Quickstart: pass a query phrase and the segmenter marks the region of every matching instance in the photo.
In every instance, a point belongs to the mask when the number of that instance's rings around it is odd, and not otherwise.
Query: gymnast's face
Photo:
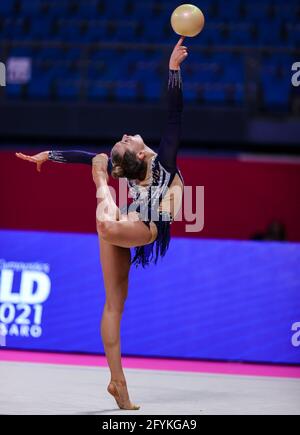
[[[111,156],[113,160],[113,156],[117,154],[120,158],[122,158],[125,152],[129,151],[135,154],[138,159],[143,160],[145,156],[145,144],[141,136],[137,134],[132,136],[133,135],[130,135],[124,134],[121,140],[115,144],[111,151]]]
[[[146,155],[146,146],[141,136],[139,135],[130,136],[125,134],[120,141],[115,144],[111,151],[111,158],[113,166],[112,175],[115,178],[120,178],[124,177],[130,179],[135,179],[142,180],[145,178],[147,170],[147,165],[145,157]]]

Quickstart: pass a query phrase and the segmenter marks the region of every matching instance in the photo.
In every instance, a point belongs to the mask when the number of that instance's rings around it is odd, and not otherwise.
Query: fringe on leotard
[[[149,265],[152,261],[155,265],[157,262],[159,257],[164,257],[169,247],[171,235],[170,232],[171,219],[167,220],[163,219],[164,213],[160,212],[158,221],[153,221],[157,227],[158,233],[157,237],[153,243],[138,247],[134,247],[135,251],[134,256],[130,264],[134,264],[137,268],[140,264],[144,268]],[[150,228],[150,221],[142,221]]]

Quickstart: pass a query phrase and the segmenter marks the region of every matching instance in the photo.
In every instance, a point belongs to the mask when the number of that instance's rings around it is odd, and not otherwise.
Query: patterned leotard
[[[155,223],[158,231],[157,239],[150,244],[140,247],[136,247],[132,263],[144,267],[152,261],[157,262],[159,256],[164,256],[169,246],[170,238],[170,226],[181,206],[183,186],[183,180],[176,163],[181,133],[181,122],[183,107],[182,80],[180,70],[169,70],[169,76],[167,93],[168,109],[168,116],[166,128],[160,142],[159,149],[148,162],[147,174],[144,180],[138,183],[134,180],[127,180],[130,194],[134,201],[126,211],[134,210],[139,213],[139,218],[149,227],[151,221]],[[49,154],[49,160],[64,163],[77,163],[92,164],[92,159],[98,154],[79,150],[63,151],[52,150]],[[111,172],[112,164],[109,159],[108,173]]]

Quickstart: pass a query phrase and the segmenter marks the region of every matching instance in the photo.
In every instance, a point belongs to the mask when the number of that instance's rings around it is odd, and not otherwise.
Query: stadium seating
[[[33,73],[31,82],[25,85],[9,84],[6,89],[6,98],[79,100],[86,99],[93,101],[113,100],[128,101],[158,101],[161,97],[167,64],[166,55],[177,38],[170,26],[169,19],[174,6],[173,1],[145,0],[35,0],[6,0],[0,2],[0,30],[1,52],[5,53],[5,58],[26,56],[32,59]],[[245,104],[245,81],[250,79],[248,65],[256,50],[269,51],[268,59],[257,63],[259,70],[254,74],[264,93],[263,98],[265,107],[277,107],[286,110],[289,104],[290,69],[292,57],[287,55],[279,56],[278,51],[295,49],[300,44],[300,4],[298,0],[231,0],[227,2],[220,0],[200,0],[196,2],[206,15],[206,25],[201,35],[186,42],[191,47],[189,60],[185,67],[186,76],[185,87],[187,101],[196,104]],[[280,67],[288,72],[281,75],[276,73]],[[145,50],[152,43],[152,49]]]

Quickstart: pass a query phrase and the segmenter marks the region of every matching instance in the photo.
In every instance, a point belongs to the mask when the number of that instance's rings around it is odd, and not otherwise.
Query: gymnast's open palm
[[[22,153],[16,153],[16,156],[21,159],[26,160],[28,161],[36,164],[37,170],[39,172],[41,172],[41,168],[42,166],[48,159],[49,152],[48,151],[44,151],[33,156],[29,156]]]

